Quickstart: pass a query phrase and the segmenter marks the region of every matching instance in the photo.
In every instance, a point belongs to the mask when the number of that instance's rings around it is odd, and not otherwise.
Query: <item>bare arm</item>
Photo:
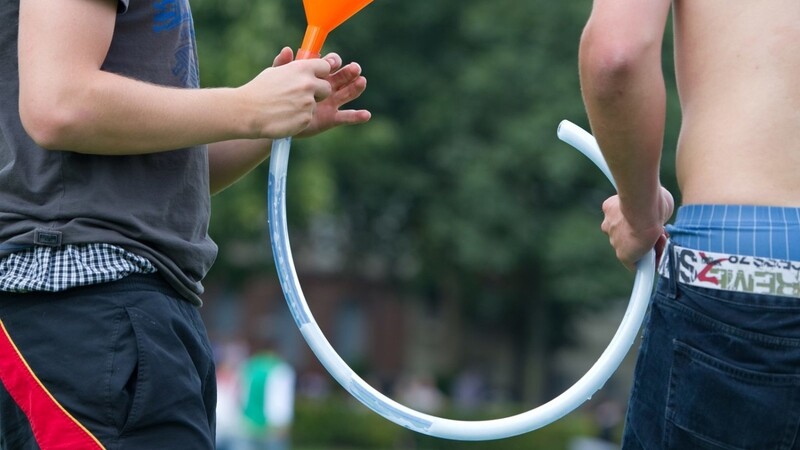
[[[226,140],[282,137],[296,134],[311,125],[316,101],[330,96],[330,64],[322,60],[305,60],[267,69],[250,82],[238,88],[200,89],[176,89],[150,84],[100,70],[112,38],[116,16],[116,2],[109,0],[74,0],[59,2],[47,2],[39,0],[21,0],[19,37],[20,115],[26,129],[36,142],[45,148],[97,154],[135,154],[155,152]]]
[[[592,129],[618,185],[619,195],[611,198],[603,205],[606,216],[603,226],[617,252],[618,258],[629,268],[656,244],[663,231],[663,225],[672,213],[672,198],[660,185],[659,172],[664,130],[666,97],[661,62],[661,46],[671,0],[595,0],[591,16],[582,36],[580,51],[580,73],[584,99]]]

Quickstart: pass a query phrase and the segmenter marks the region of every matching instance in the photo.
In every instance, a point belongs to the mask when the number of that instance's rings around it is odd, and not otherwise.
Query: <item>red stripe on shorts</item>
[[[26,415],[31,425],[35,439],[42,450],[74,449],[87,450],[104,449],[103,445],[82,425],[61,406],[44,386],[29,366],[9,335],[4,323],[0,319],[0,379],[8,392]]]

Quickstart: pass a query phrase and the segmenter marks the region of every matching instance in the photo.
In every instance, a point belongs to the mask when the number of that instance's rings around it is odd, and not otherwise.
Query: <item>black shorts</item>
[[[216,388],[212,351],[197,308],[184,300],[157,275],[132,275],[120,281],[73,289],[59,293],[0,293],[0,449],[182,449],[201,450],[214,448]]]

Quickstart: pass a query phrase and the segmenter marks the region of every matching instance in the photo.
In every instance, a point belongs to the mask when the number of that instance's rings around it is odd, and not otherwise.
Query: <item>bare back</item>
[[[674,0],[674,9],[677,77],[683,115],[678,151],[678,176],[684,203],[714,203],[800,206],[800,47],[800,0]]]

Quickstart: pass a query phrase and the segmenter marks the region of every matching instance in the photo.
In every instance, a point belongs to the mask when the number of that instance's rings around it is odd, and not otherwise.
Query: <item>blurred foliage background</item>
[[[459,318],[471,328],[498,330],[509,335],[516,355],[514,398],[539,400],[561,386],[536,372],[557,349],[573,344],[571,337],[590,313],[627,300],[633,277],[618,264],[600,228],[602,201],[614,192],[594,165],[555,137],[559,122],[566,118],[588,129],[578,81],[577,56],[580,35],[591,9],[591,0],[451,0],[421,1],[378,0],[330,35],[325,50],[338,52],[347,61],[360,62],[370,86],[353,107],[370,109],[374,117],[368,124],[338,129],[313,138],[295,141],[289,168],[288,207],[293,244],[302,248],[307,241],[335,253],[336,272],[364,274],[387,281],[422,301],[457,297]],[[239,86],[265,70],[283,45],[298,48],[306,23],[301,0],[193,0],[203,86]],[[267,167],[263,166],[213,199],[211,233],[222,251],[208,279],[232,286],[254,274],[275,277],[266,234],[265,196]],[[680,117],[675,95],[671,95],[662,182],[675,193],[673,155]],[[674,93],[671,40],[665,39],[664,60],[669,92]]]

